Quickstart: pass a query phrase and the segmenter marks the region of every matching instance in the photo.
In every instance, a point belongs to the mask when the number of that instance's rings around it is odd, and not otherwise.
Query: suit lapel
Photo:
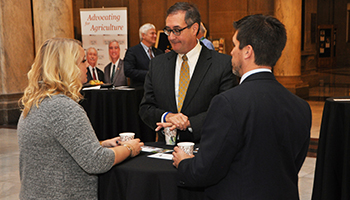
[[[118,66],[116,66],[114,78],[113,76],[113,83],[112,81],[113,85],[117,80],[117,77],[119,77],[119,74],[123,72],[120,71],[122,70],[123,62],[122,60],[119,60]]]
[[[177,54],[173,51],[167,54],[168,63],[170,64],[167,66],[163,66],[165,67],[164,82],[164,87],[167,91],[165,92],[169,95],[166,95],[171,106],[174,111],[177,111],[177,107],[175,93],[175,70]]]
[[[145,59],[150,60],[143,47],[140,42],[139,44],[139,49],[144,58]]]
[[[105,76],[106,78],[105,82],[111,82],[110,78],[110,74],[112,65],[112,63],[109,63],[106,67],[106,72]]]
[[[87,78],[88,80],[92,80],[93,78],[92,79],[92,74],[90,72],[89,67],[87,67],[87,74],[86,72]]]
[[[209,50],[205,48],[202,48],[194,71],[188,88],[186,94],[183,105],[182,110],[186,109],[187,106],[190,105],[191,100],[192,100],[201,84],[202,81],[211,65],[211,55]]]

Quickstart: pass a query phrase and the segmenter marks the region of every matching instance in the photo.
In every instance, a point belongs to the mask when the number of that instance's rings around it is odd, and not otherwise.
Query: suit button
[[[185,185],[185,182],[184,181],[180,181],[181,186],[182,185]]]

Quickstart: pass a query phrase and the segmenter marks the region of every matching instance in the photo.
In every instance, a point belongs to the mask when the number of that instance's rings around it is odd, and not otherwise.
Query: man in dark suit
[[[119,59],[120,57],[120,49],[119,44],[117,40],[112,40],[109,44],[109,54],[111,62],[104,68],[104,77],[105,83],[112,83],[114,87],[115,86],[126,86],[127,84],[127,80],[124,74],[124,64],[123,60]]]
[[[139,113],[142,119],[148,126],[157,131],[161,130],[162,126],[157,127],[157,122],[168,122],[172,129],[177,129],[178,136],[176,141],[188,141],[199,142],[201,129],[211,100],[217,94],[233,87],[236,83],[236,79],[231,70],[230,60],[230,56],[218,53],[208,49],[200,44],[196,37],[197,36],[201,19],[197,8],[189,3],[179,2],[169,8],[167,13],[166,24],[164,31],[168,36],[169,41],[173,47],[173,51],[156,57],[150,61],[150,70],[146,77],[144,88],[145,92],[143,100],[141,101]],[[164,140],[164,135],[159,133],[159,140]],[[185,15],[191,17],[185,19]]]
[[[137,45],[132,47],[127,50],[125,55],[124,62],[124,70],[125,76],[130,78],[130,85],[133,87],[143,87],[144,81],[145,81],[145,77],[148,71],[149,63],[150,59],[158,55],[163,54],[163,51],[154,47],[156,40],[157,35],[156,30],[154,24],[146,23],[140,27],[139,32],[140,40],[141,42]]]
[[[219,200],[223,199],[240,200],[254,199],[265,200],[277,199],[290,200],[299,200],[298,187],[298,174],[307,154],[311,127],[311,111],[308,103],[290,92],[277,81],[271,71],[281,54],[286,42],[286,31],[283,24],[274,17],[259,15],[252,15],[244,18],[234,23],[236,31],[233,37],[232,62],[233,73],[242,77],[240,85],[218,95],[212,100],[203,129],[200,149],[193,159],[177,147],[174,148],[173,156],[174,164],[178,169],[179,185],[194,187],[205,187],[206,198]]]
[[[87,60],[88,64],[89,62],[89,67],[87,67],[87,74],[86,72],[87,78],[87,82],[89,82],[91,80],[98,80],[104,82],[104,74],[102,70],[101,70],[97,67],[96,66],[98,58],[98,54],[96,49],[93,47],[89,47],[91,48],[88,48],[86,56]]]

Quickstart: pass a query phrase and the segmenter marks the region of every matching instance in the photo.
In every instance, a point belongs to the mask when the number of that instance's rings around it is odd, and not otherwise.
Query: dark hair
[[[192,25],[195,23],[199,24],[198,25],[198,30],[197,34],[198,34],[201,21],[201,17],[199,12],[196,6],[187,2],[177,2],[167,10],[167,14],[166,17],[171,14],[175,14],[181,11],[187,12],[185,14],[185,23],[188,25]]]
[[[234,22],[233,27],[238,31],[237,35],[237,39],[240,43],[239,50],[250,44],[253,48],[255,56],[255,64],[259,65],[263,65],[273,67],[276,63],[280,57],[283,50],[285,46],[287,38],[286,34],[286,30],[283,24],[277,19],[271,16],[265,16],[260,14],[258,15],[253,15],[247,16],[243,18],[238,21]]]

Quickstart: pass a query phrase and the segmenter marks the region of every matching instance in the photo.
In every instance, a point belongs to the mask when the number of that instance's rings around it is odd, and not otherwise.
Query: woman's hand
[[[116,137],[114,138],[105,140],[100,142],[101,146],[106,147],[113,147],[118,146],[118,145],[120,141],[120,137]]]
[[[122,145],[126,144],[126,145],[130,146],[131,150],[131,155],[129,156],[133,157],[137,156],[141,151],[141,147],[144,146],[144,143],[140,141],[141,140],[137,138],[137,139],[130,140],[125,142],[121,142]]]

